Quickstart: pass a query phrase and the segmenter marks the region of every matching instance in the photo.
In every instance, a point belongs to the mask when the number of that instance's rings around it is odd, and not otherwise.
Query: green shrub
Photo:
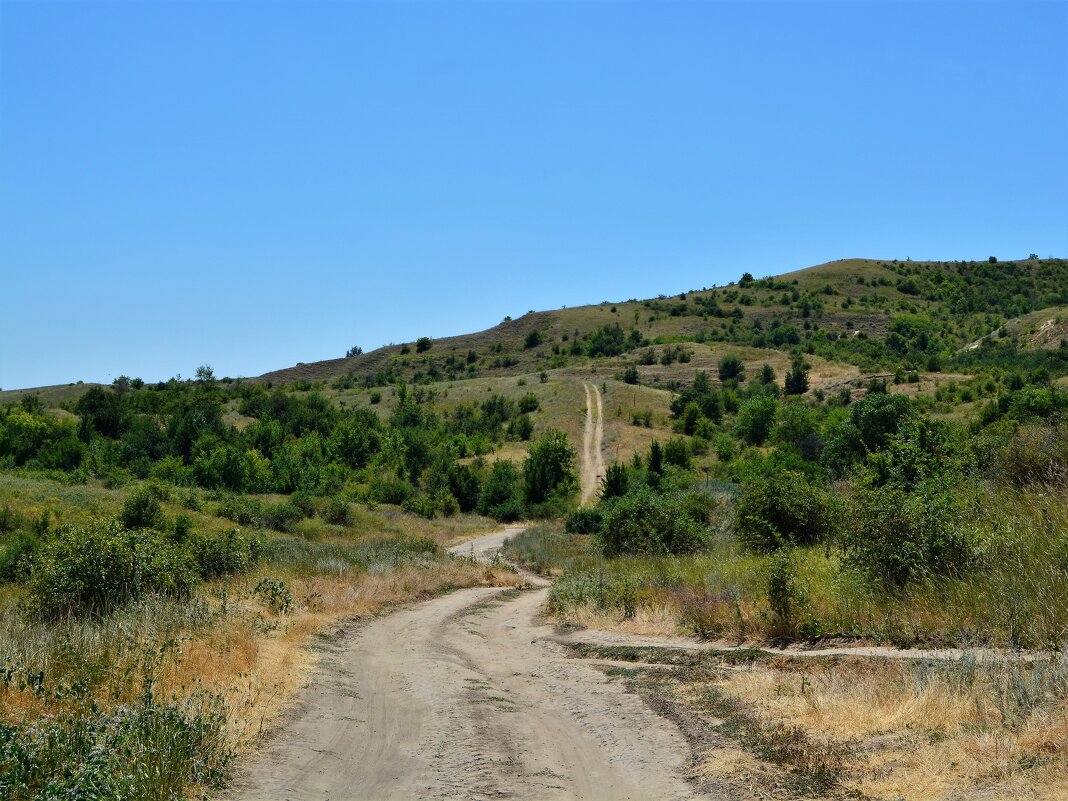
[[[179,543],[185,542],[193,532],[194,526],[193,520],[189,515],[182,513],[177,516],[170,527],[170,536],[173,541]]]
[[[766,592],[772,616],[772,633],[778,637],[795,638],[799,632],[798,617],[808,604],[808,595],[799,583],[796,566],[793,555],[790,550],[784,548],[775,554],[769,562],[766,580]]]
[[[111,609],[153,592],[180,597],[188,594],[197,578],[189,558],[163,536],[144,531],[133,531],[123,528],[116,520],[61,529],[38,550],[29,584],[29,607],[45,619],[108,613]]]
[[[413,495],[415,490],[411,483],[402,478],[393,475],[383,474],[377,474],[370,480],[369,497],[376,502],[397,505],[401,505]]]
[[[820,541],[832,531],[835,517],[833,503],[828,493],[809,483],[801,473],[790,471],[778,471],[769,476],[753,478],[744,485],[737,502],[735,532],[742,543],[753,550],[770,551],[787,544],[812,544]]]
[[[901,587],[926,575],[956,575],[962,572],[977,556],[977,548],[962,520],[963,508],[962,494],[947,483],[931,480],[912,492],[893,486],[858,490],[841,537],[841,544],[847,563],[858,569],[876,583],[889,587]]]
[[[604,517],[601,509],[597,507],[575,509],[566,519],[565,526],[565,531],[574,534],[593,534],[598,532],[602,525]]]
[[[520,498],[512,498],[490,507],[486,514],[500,522],[513,522],[520,519],[524,516],[525,508]]]
[[[291,500],[286,500],[265,507],[262,514],[262,525],[277,531],[286,532],[291,532],[296,524],[304,518],[304,512]]]
[[[516,416],[509,421],[507,429],[507,438],[514,441],[529,441],[534,431],[534,425],[533,421],[529,415],[524,413]]]
[[[20,529],[0,536],[0,583],[12,582],[23,578],[30,567],[30,561],[39,545],[40,539],[36,533],[28,530]]]
[[[124,502],[119,518],[123,526],[129,529],[160,529],[164,523],[164,517],[160,501],[165,499],[165,494],[160,485],[154,484],[144,484],[133,491]]]
[[[201,578],[207,580],[247,572],[255,566],[260,559],[263,549],[263,542],[257,537],[244,534],[239,529],[232,529],[222,535],[213,535],[196,533],[188,537],[185,548],[195,565]]]
[[[433,519],[437,513],[437,505],[433,496],[426,494],[416,494],[404,501],[402,507],[407,513],[418,515],[427,519]]]
[[[540,403],[536,395],[532,392],[528,392],[521,396],[518,403],[519,413],[529,414],[537,411],[540,407]]]
[[[5,504],[0,510],[0,534],[14,531],[23,528],[24,522],[22,516],[16,511],[12,509],[9,505]]]
[[[703,548],[707,541],[707,529],[692,517],[685,513],[679,497],[662,495],[647,487],[641,487],[614,502],[605,513],[603,523],[597,536],[605,555],[642,554],[655,555],[689,553]]]
[[[251,526],[262,526],[263,514],[263,508],[261,503],[255,498],[234,495],[230,495],[225,497],[218,507],[217,515],[228,519],[240,525]]]
[[[323,510],[322,515],[325,520],[333,525],[346,526],[350,525],[351,521],[351,510],[348,502],[342,498],[334,496],[328,499]]]

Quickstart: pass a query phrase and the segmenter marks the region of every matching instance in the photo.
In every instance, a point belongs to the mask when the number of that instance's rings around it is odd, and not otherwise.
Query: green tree
[[[550,427],[531,446],[523,467],[525,498],[528,504],[541,504],[555,495],[566,495],[573,491],[577,485],[577,476],[574,469],[576,451],[570,445],[564,432]]]
[[[507,459],[494,462],[489,474],[482,485],[477,508],[481,514],[489,516],[501,521],[509,522],[519,519],[523,512],[519,486],[520,474],[515,464]]]
[[[744,380],[744,365],[741,359],[735,355],[727,355],[720,359],[718,366],[718,376],[721,381],[736,380],[740,381]]]
[[[778,410],[778,401],[773,397],[762,395],[748,399],[740,406],[735,423],[736,429],[739,437],[746,442],[753,445],[761,445],[767,440],[773,428]]]
[[[795,354],[792,360],[791,370],[786,375],[784,382],[785,395],[800,395],[805,393],[809,387],[808,375],[809,367],[801,354]]]
[[[129,414],[123,394],[98,387],[93,387],[81,397],[75,405],[75,411],[81,418],[79,433],[84,441],[88,441],[94,433],[112,439],[119,439],[129,419]]]
[[[613,462],[607,469],[601,484],[601,491],[600,496],[602,500],[620,497],[626,494],[629,484],[629,478],[626,466],[618,462]]]

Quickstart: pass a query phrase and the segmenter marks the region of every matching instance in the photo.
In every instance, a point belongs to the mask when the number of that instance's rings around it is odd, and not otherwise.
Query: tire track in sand
[[[581,505],[585,506],[595,501],[600,488],[600,483],[605,474],[605,468],[603,456],[603,398],[597,386],[584,383],[586,403],[586,418],[584,430],[581,466]]]
[[[244,768],[229,797],[238,801],[396,801],[509,798],[518,801],[584,799],[665,801],[698,797],[685,780],[689,745],[676,727],[655,713],[636,695],[552,642],[553,628],[539,619],[538,612],[548,592],[547,582],[534,580],[536,588],[525,591],[480,587],[466,589],[395,611],[325,645],[322,663],[285,728]],[[487,561],[514,528],[452,547],[454,553]]]

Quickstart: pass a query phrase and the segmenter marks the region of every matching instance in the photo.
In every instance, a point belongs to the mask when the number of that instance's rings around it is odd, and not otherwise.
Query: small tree
[[[494,463],[489,475],[481,488],[478,503],[478,512],[504,522],[514,521],[523,515],[522,503],[519,497],[519,472],[514,463],[507,460],[499,460]]]
[[[744,366],[740,358],[735,355],[726,355],[719,361],[718,370],[718,376],[721,381],[736,380],[740,381],[744,380]]]
[[[433,343],[430,337],[420,337],[416,342],[416,352],[421,353],[425,352],[431,348]]]
[[[738,436],[746,442],[753,445],[761,445],[766,441],[771,432],[775,422],[778,410],[778,401],[773,397],[762,395],[748,400],[742,404],[736,418],[736,425]]]
[[[808,374],[809,365],[804,360],[800,353],[793,357],[791,370],[787,373],[784,383],[784,387],[786,395],[800,395],[805,393],[809,389]]]
[[[604,478],[601,483],[601,491],[600,496],[602,500],[613,498],[620,497],[626,494],[629,483],[629,479],[626,467],[623,463],[615,462],[607,468]]]
[[[540,504],[557,495],[565,495],[573,491],[577,484],[577,477],[574,470],[574,463],[577,452],[571,447],[564,432],[551,428],[545,431],[531,446],[523,468],[525,497],[528,504]]]
[[[526,336],[524,342],[524,349],[532,349],[543,343],[543,334],[537,329],[532,329]]]
[[[654,440],[651,444],[647,472],[647,480],[650,486],[654,487],[658,487],[663,476],[663,451],[658,441]]]
[[[362,355],[363,354],[363,350],[361,346],[354,346],[349,348],[346,352],[346,357],[350,358]]]

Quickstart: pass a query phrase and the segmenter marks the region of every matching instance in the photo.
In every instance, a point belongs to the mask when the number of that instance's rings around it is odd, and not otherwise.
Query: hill
[[[267,373],[258,378],[275,383],[333,381],[343,385],[382,386],[397,380],[421,383],[498,375],[518,375],[584,365],[594,360],[631,355],[647,347],[674,343],[727,344],[776,349],[803,347],[809,354],[867,369],[937,369],[963,347],[1034,311],[1068,303],[1068,261],[1056,259],[1013,262],[911,262],[845,259],[770,278],[754,279],[747,274],[729,285],[643,300],[632,299],[528,314],[478,333],[392,345],[358,356],[301,364]]]

